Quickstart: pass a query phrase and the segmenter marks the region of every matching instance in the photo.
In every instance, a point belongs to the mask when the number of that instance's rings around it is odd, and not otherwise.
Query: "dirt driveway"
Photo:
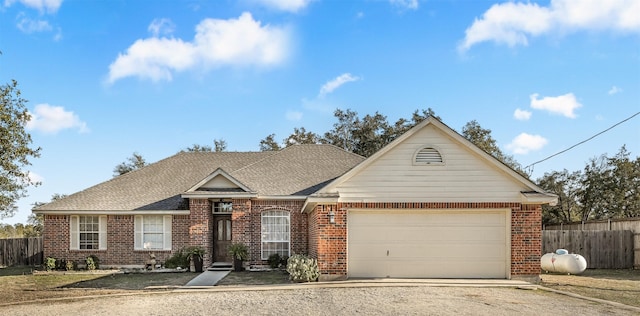
[[[264,315],[281,314],[312,315],[514,315],[637,315],[639,310],[632,310],[570,297],[541,290],[527,290],[511,288],[435,287],[431,286],[407,286],[395,287],[298,288],[294,290],[284,290],[278,289],[243,291],[218,291],[214,292],[200,291],[168,292],[140,295],[105,297],[0,307],[0,315],[66,315],[75,314],[108,315],[235,315],[260,314]]]

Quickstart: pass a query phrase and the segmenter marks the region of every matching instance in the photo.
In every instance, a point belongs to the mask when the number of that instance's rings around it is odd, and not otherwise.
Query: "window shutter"
[[[164,243],[163,249],[166,250],[171,250],[172,248],[172,216],[170,215],[167,215],[163,216],[163,224],[164,232],[163,236],[164,238],[163,245]]]
[[[71,216],[70,217],[70,250],[78,250],[79,248],[79,216],[73,215]]]
[[[138,250],[142,250],[143,248],[143,217],[140,215],[136,215],[134,218],[134,228],[135,232],[134,237],[134,249]]]
[[[107,248],[107,216],[99,216],[99,250],[106,250]]]

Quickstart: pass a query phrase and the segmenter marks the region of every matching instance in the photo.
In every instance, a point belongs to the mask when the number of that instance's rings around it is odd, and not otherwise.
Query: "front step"
[[[206,270],[211,271],[228,271],[233,270],[233,268],[232,263],[226,262],[215,262]]]

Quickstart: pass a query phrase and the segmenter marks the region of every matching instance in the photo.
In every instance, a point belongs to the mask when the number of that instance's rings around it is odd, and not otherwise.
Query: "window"
[[[280,210],[270,210],[262,213],[261,217],[262,247],[261,256],[262,260],[267,260],[269,256],[276,253],[282,256],[289,256],[290,252],[290,216],[288,211]]]
[[[436,149],[432,147],[424,147],[416,152],[414,159],[414,164],[443,164],[443,159],[441,153]]]
[[[134,242],[136,250],[171,250],[171,239],[172,241],[171,231],[172,215],[137,215],[135,218],[135,240]]]
[[[106,236],[107,224],[107,217],[94,215],[88,216],[74,216],[76,215],[70,217],[70,250],[104,250],[107,246]]]
[[[232,211],[232,203],[230,202],[214,202],[213,205],[213,212],[216,213],[231,213]]]

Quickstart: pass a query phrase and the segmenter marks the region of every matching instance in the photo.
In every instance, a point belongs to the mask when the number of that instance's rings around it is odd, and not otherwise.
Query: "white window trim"
[[[88,251],[103,250],[107,250],[107,215],[99,215],[99,240],[98,249],[80,249],[80,230],[79,228],[80,216],[97,216],[95,215],[70,215],[70,245],[69,249],[72,250]]]
[[[288,235],[289,239],[285,241],[288,243],[287,252],[287,256],[291,256],[291,212],[287,210],[279,209],[268,209],[270,210],[266,210],[261,213],[261,227],[262,225],[262,220],[266,213],[277,211],[283,212],[287,214],[286,217],[288,219]],[[286,242],[283,240],[264,240],[261,233],[261,260],[267,260],[269,256],[265,257],[264,254],[263,243],[268,242]],[[284,217],[286,216],[273,216],[276,217]]]
[[[135,215],[134,220],[134,250],[172,250],[172,215],[162,215],[163,221],[163,246],[160,248],[145,248],[143,243],[144,239],[144,219],[145,215]],[[146,215],[147,216],[158,216],[156,215]]]

